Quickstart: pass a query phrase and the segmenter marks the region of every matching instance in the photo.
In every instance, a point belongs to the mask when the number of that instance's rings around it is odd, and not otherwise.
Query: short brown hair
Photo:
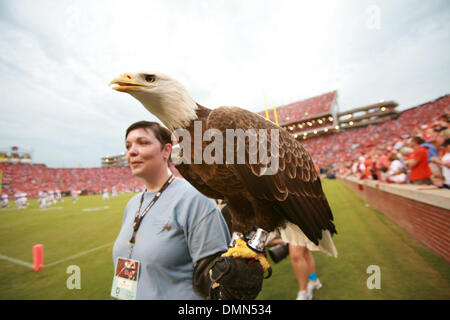
[[[126,139],[128,135],[131,131],[139,128],[150,129],[154,134],[157,139],[161,144],[163,147],[167,144],[172,144],[172,133],[166,128],[160,125],[160,124],[156,122],[144,121],[139,121],[132,124],[127,128],[125,138]]]
[[[425,143],[424,139],[422,139],[422,138],[418,136],[415,136],[411,138],[411,140],[416,142],[416,143],[420,145],[424,143]]]
[[[161,144],[162,148],[167,144],[172,144],[172,135],[171,131],[156,122],[142,121],[138,121],[129,126],[126,131],[125,140],[129,133],[133,130],[140,128],[146,129],[150,129],[154,134],[157,139]],[[172,161],[170,153],[167,161],[167,165],[170,166],[171,161]]]

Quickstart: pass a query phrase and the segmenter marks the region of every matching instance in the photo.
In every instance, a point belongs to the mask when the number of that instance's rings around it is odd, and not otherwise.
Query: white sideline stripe
[[[110,246],[114,244],[114,242],[113,242],[85,251],[68,257],[48,264],[44,264],[44,268],[48,267],[67,261],[84,255],[104,248]],[[31,268],[35,267],[33,265],[33,264],[20,260],[9,257],[8,256],[0,255],[0,260],[4,260],[20,265]]]
[[[64,262],[81,256],[98,250],[112,245],[115,243],[113,241],[112,243],[106,244],[89,250],[79,253],[63,259],[47,264],[44,264],[44,267],[48,267]]]
[[[20,265],[31,268],[35,267],[33,265],[33,264],[28,263],[21,260],[15,259],[7,256],[1,255],[0,254],[0,259],[3,260],[4,260]]]
[[[40,211],[55,210],[60,210],[64,208],[62,207],[49,207],[47,208],[36,208],[31,210],[36,211]]]
[[[104,207],[101,207],[87,208],[81,210],[85,212],[89,211],[93,211],[104,210],[111,208],[108,206],[102,206]]]

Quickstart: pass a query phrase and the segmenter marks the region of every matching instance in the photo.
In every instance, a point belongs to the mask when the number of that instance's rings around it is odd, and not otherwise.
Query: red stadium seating
[[[325,168],[332,166],[336,168],[342,167],[344,163],[352,160],[359,155],[364,155],[374,151],[377,147],[386,150],[392,148],[395,143],[399,141],[405,141],[405,137],[417,135],[422,135],[425,140],[430,140],[438,135],[431,130],[425,130],[432,127],[434,123],[450,106],[450,94],[431,102],[429,102],[414,108],[409,109],[401,113],[397,119],[384,122],[380,124],[367,126],[363,128],[351,129],[347,131],[335,134],[301,141],[301,142],[312,157],[317,167]]]
[[[132,176],[129,167],[97,168],[49,168],[43,164],[20,164],[0,163],[0,169],[3,173],[2,182],[2,193],[6,193],[11,197],[18,191],[22,191],[27,193],[28,197],[37,197],[39,191],[45,191],[58,189],[62,192],[68,192],[72,190],[84,190],[88,193],[101,193],[106,187],[111,193],[111,188],[115,185],[117,192],[128,190],[142,189],[144,185],[142,181]]]
[[[336,97],[337,92],[333,91],[322,95],[293,103],[285,106],[277,107],[276,109],[278,120],[280,125],[288,124],[294,122],[299,122],[305,120],[314,118],[317,115],[324,114],[328,114],[332,111],[332,107]],[[269,110],[269,117],[271,121],[275,122],[274,114],[273,109]],[[265,110],[257,113],[265,118],[266,116]]]
[[[369,154],[377,149],[389,150],[399,141],[404,141],[407,137],[415,135],[422,135],[427,141],[439,135],[431,129],[435,121],[450,108],[450,94],[436,100],[402,112],[396,120],[390,120],[376,125],[372,125],[362,128],[351,129],[343,132],[301,141],[312,157],[317,167],[324,168],[331,167],[336,170],[342,168],[349,162],[361,155]],[[29,197],[37,197],[39,191],[45,191],[58,189],[62,192],[67,192],[73,190],[84,190],[88,193],[101,193],[106,188],[110,191],[114,185],[118,192],[129,190],[142,189],[144,185],[142,181],[132,176],[129,167],[97,168],[49,168],[43,164],[22,164],[0,163],[0,169],[3,173],[2,182],[2,193],[7,193],[12,198],[16,191],[26,192]],[[287,117],[299,119],[306,110],[310,110],[308,118],[313,114],[320,114],[330,109],[335,98],[336,92],[332,92],[324,95],[280,108],[279,117],[285,121]]]

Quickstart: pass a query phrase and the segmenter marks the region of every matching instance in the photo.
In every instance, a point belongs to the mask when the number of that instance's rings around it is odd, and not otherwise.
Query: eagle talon
[[[263,253],[258,253],[254,251],[248,247],[246,242],[242,239],[236,239],[236,242],[234,247],[229,249],[226,253],[222,254],[223,258],[224,257],[230,256],[236,258],[255,259],[259,261],[264,270],[268,270],[270,267],[270,265]]]

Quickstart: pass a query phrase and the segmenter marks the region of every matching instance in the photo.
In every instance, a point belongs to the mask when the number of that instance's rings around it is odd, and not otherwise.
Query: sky
[[[265,103],[271,108],[337,90],[339,112],[387,100],[394,100],[399,104],[398,111],[410,108],[450,93],[450,2],[446,0],[419,1],[415,0],[267,1],[208,0],[202,1],[100,1],[48,1],[0,0],[0,150],[16,146],[21,150],[30,150],[34,163],[43,163],[50,167],[99,167],[101,157],[123,153],[125,129],[132,123],[140,120],[159,121],[136,100],[129,95],[114,91],[107,85],[113,78],[123,73],[144,70],[160,71],[180,81],[198,103],[212,109],[224,105],[238,106],[255,112],[265,110]]]

